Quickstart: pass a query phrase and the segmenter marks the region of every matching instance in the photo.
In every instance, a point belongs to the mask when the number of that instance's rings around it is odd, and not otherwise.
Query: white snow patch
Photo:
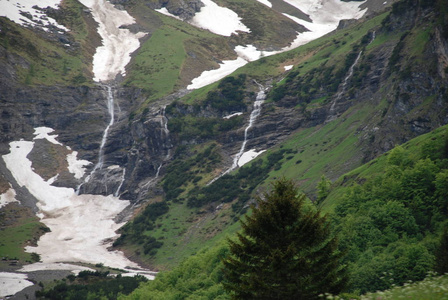
[[[112,170],[120,168],[120,166],[118,165],[112,165],[106,168],[109,170]]]
[[[238,55],[240,57],[244,59],[249,62],[257,60],[266,55],[264,55],[265,52],[257,50],[255,46],[251,45],[243,46],[240,45],[235,47],[235,51]],[[269,53],[271,52],[267,52],[265,53]]]
[[[34,134],[36,135],[34,138],[34,140],[39,139],[46,139],[50,142],[54,144],[62,145],[61,143],[56,140],[56,139],[58,135],[50,135],[48,134],[54,131],[54,129],[46,127],[38,127],[33,129],[35,130]]]
[[[47,180],[47,183],[51,185],[52,184],[56,181],[59,176],[59,174],[58,174],[53,177]]]
[[[228,75],[232,73],[239,68],[247,64],[247,61],[240,57],[235,60],[229,60],[223,61],[218,69],[205,71],[198,77],[192,80],[192,83],[186,89],[197,89],[217,81]]]
[[[206,29],[216,34],[227,36],[231,36],[232,33],[237,34],[237,31],[250,32],[250,29],[243,24],[240,17],[233,11],[227,8],[219,6],[215,3],[210,0],[201,0],[205,6],[201,8],[200,12],[196,13],[189,23],[200,28]]]
[[[96,270],[90,268],[77,265],[60,263],[47,263],[40,262],[32,264],[23,266],[20,270],[17,271],[21,272],[25,273],[44,270],[68,270],[77,275],[79,272],[84,271],[94,271]]]
[[[255,149],[251,149],[251,150],[244,152],[241,156],[238,161],[238,166],[240,167],[249,162],[255,158],[262,153],[266,151],[267,150],[263,150],[258,152],[257,153]]]
[[[237,112],[232,114],[222,117],[224,118],[222,119],[229,119],[235,116],[241,115],[244,113],[242,112]]]
[[[47,26],[53,25],[61,30],[65,31],[69,31],[67,28],[59,24],[53,19],[49,17],[39,9],[33,8],[34,5],[41,8],[52,7],[57,9],[61,0],[22,0],[18,1],[12,0],[0,0],[0,16],[7,17],[12,21],[23,26],[32,26],[39,27],[48,32]],[[31,16],[31,19],[21,14],[22,13],[26,15]]]
[[[126,273],[121,273],[122,277],[135,277],[133,276],[139,275],[143,276],[150,280],[154,280],[155,278],[155,273],[151,274],[146,273],[142,272],[130,272]]]
[[[271,8],[272,7],[272,3],[270,1],[266,0],[256,0],[259,2]]]
[[[289,66],[284,66],[284,70],[287,71],[292,69],[294,65],[287,65]]]
[[[243,46],[236,46],[235,51],[239,57],[233,61],[225,61],[220,65],[219,69],[205,71],[198,77],[194,79],[187,89],[196,89],[205,86],[221,79],[249,62],[268,56],[291,50],[318,38],[336,29],[341,19],[357,19],[363,16],[367,9],[360,10],[359,6],[366,2],[346,2],[335,0],[284,0],[309,15],[313,22],[307,22],[295,17],[285,14],[284,15],[290,18],[294,21],[306,27],[309,31],[298,34],[295,40],[289,46],[284,48],[279,51],[259,51],[253,45]]]
[[[78,152],[77,151],[73,151],[67,155],[68,168],[69,172],[73,174],[76,179],[79,179],[83,177],[85,173],[85,166],[86,166],[92,163],[86,160],[78,160],[77,157]]]
[[[11,295],[13,295],[19,292],[29,286],[31,286],[34,284],[32,282],[27,280],[27,276],[26,274],[22,274],[5,272],[0,272],[0,297],[5,297]]]
[[[168,11],[166,7],[162,7],[161,9],[155,9],[155,11],[156,11],[167,16],[169,16],[175,18],[179,20],[181,20],[181,18],[177,16],[172,14]]]
[[[16,193],[14,189],[12,188],[10,188],[4,193],[0,195],[0,208],[7,205],[9,203],[15,202],[19,202],[16,198],[15,200]]]
[[[120,29],[121,26],[129,25],[135,23],[134,18],[129,15],[126,11],[116,9],[112,4],[104,0],[80,0],[81,3],[91,9],[93,18],[99,23],[98,32],[102,39],[103,45],[97,48],[96,52],[93,59],[93,71],[95,81],[104,81],[113,80],[120,72],[124,77],[126,74],[125,68],[131,59],[131,53],[138,49],[140,45],[139,38],[143,37],[145,33],[141,33],[134,34],[127,29]]]
[[[330,25],[335,28],[336,28],[340,20],[345,19],[358,19],[363,16],[367,9],[363,10],[359,8],[366,1],[358,2],[347,2],[336,0],[283,0],[286,2],[296,7],[306,14],[308,14],[313,21],[314,24],[323,25]]]
[[[129,205],[129,201],[124,201],[112,196],[86,195],[76,195],[74,189],[52,186],[31,170],[31,163],[27,158],[34,145],[33,141],[21,141],[10,142],[10,153],[3,156],[6,166],[11,172],[19,186],[25,186],[28,190],[38,201],[37,205],[42,222],[52,230],[40,238],[37,247],[26,246],[26,251],[38,253],[44,263],[72,262],[101,263],[110,267],[123,268],[129,267],[139,268],[137,264],[130,261],[120,251],[108,251],[107,249],[118,236],[115,232],[124,224],[117,224],[113,220],[125,207]]]

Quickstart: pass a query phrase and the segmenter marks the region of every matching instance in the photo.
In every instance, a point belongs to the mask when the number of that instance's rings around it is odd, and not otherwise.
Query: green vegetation
[[[205,98],[202,102],[198,100],[192,105],[193,113],[186,114],[185,111],[190,111],[192,110],[176,102],[168,106],[166,111],[170,118],[168,126],[171,133],[175,135],[180,140],[188,140],[193,138],[210,139],[224,132],[240,127],[242,124],[242,117],[235,117],[228,119],[223,119],[222,115],[237,111],[245,110],[246,106],[245,101],[247,92],[245,90],[246,75],[240,73],[236,78],[231,76],[227,77],[219,82],[217,89],[208,92]],[[214,116],[206,117],[197,114],[204,110],[208,110]]]
[[[445,277],[426,279],[422,283],[408,284],[423,279],[434,267],[436,254],[443,245],[440,241],[441,229],[446,218],[446,180],[442,185],[448,164],[448,128],[445,126],[431,133],[419,137],[391,151],[385,155],[343,176],[333,184],[330,192],[323,203],[323,208],[331,213],[332,222],[340,240],[340,250],[348,254],[344,259],[348,267],[352,293],[348,298],[342,294],[338,296],[323,295],[329,299],[373,299],[382,295],[383,299],[396,299],[400,293],[426,295],[416,299],[444,299],[444,289],[447,285]],[[161,273],[154,282],[147,283],[131,295],[129,299],[142,299],[156,295],[166,299],[207,299],[215,297],[228,300],[231,296],[224,292],[222,283],[223,277],[219,260],[229,251],[221,241],[219,245],[190,257],[172,271]],[[358,295],[370,291],[391,288],[391,290],[375,294]]]
[[[0,18],[0,25],[2,29],[0,33],[0,44],[6,46],[9,54],[20,58],[20,63],[16,64],[15,71],[21,82],[27,85],[45,85],[66,84],[73,85],[84,84],[89,81],[85,78],[91,77],[89,70],[91,65],[92,45],[90,44],[94,34],[89,34],[89,29],[83,11],[83,6],[76,1],[72,0],[64,1],[60,11],[55,15],[51,15],[59,22],[71,29],[63,41],[69,41],[72,45],[66,46],[62,41],[48,39],[41,35],[36,33],[30,29],[18,25],[4,18]],[[5,56],[0,59],[6,59]]]
[[[228,251],[227,247],[222,242],[209,249],[205,248],[194,256],[190,256],[171,271],[161,273],[157,275],[155,280],[142,285],[127,297],[122,297],[119,299],[138,300],[160,300],[158,299],[171,300],[181,299],[190,300],[199,300],[214,299],[221,300],[229,298],[221,283],[222,279],[222,264],[221,259],[227,255]]]
[[[172,92],[178,80],[180,71],[180,67],[185,59],[186,55],[183,43],[188,36],[183,32],[171,26],[166,25],[161,27],[155,32],[151,36],[138,50],[138,54],[133,61],[131,65],[131,72],[126,78],[125,84],[140,87],[149,92],[153,98],[157,98]],[[170,43],[165,43],[166,39],[170,39]]]
[[[439,242],[439,235],[447,216],[446,176],[448,167],[448,128],[443,127],[426,136],[394,149],[388,155],[373,161],[365,166],[348,174],[336,183],[335,190],[341,189],[345,192],[336,191],[331,192],[324,204],[334,207],[333,221],[340,238],[341,250],[348,252],[345,262],[350,266],[352,289],[363,292],[388,289],[394,284],[401,285],[410,280],[415,281],[422,280],[434,266],[436,249]],[[333,206],[332,201],[337,201],[337,205]]]
[[[10,204],[10,205],[3,207],[0,213],[0,226],[1,230],[0,251],[0,256],[10,260],[18,260],[23,263],[39,261],[39,256],[35,253],[26,253],[23,247],[31,241],[35,241],[41,235],[49,230],[45,225],[39,222],[38,218],[25,208],[19,207],[14,204]]]
[[[237,234],[237,240],[229,240],[231,254],[223,260],[224,266],[224,277],[223,284],[225,288],[231,295],[232,299],[318,299],[320,294],[324,292],[338,294],[343,290],[347,283],[347,277],[346,268],[339,263],[342,255],[337,249],[337,239],[331,235],[329,222],[316,211],[305,206],[305,195],[298,196],[298,190],[291,181],[280,179],[272,184],[272,190],[257,201],[257,206],[252,206],[252,213],[241,221],[242,231]]]
[[[402,286],[396,286],[389,290],[364,295],[359,299],[364,300],[374,300],[378,299],[393,300],[402,299],[425,300],[429,299],[434,300],[442,300],[448,298],[448,276],[442,276],[436,277],[431,274],[422,281],[418,282],[410,282],[406,283]],[[329,299],[334,299],[332,298],[326,298]]]
[[[118,299],[119,296],[131,294],[130,293],[134,290],[142,283],[148,281],[144,276],[125,277],[119,274],[115,277],[109,277],[109,272],[89,271],[81,271],[78,276],[70,275],[65,279],[57,283],[53,287],[36,292],[37,299],[52,299],[56,300],[61,299],[67,300],[84,299],[106,299],[111,300]]]

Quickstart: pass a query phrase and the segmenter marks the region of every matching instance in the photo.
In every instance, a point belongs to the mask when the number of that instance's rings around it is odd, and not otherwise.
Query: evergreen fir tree
[[[317,299],[319,294],[326,293],[339,294],[347,283],[346,268],[339,263],[342,254],[337,249],[337,239],[331,236],[329,222],[317,211],[310,207],[305,207],[305,195],[297,196],[298,190],[290,180],[282,179],[273,183],[273,190],[265,195],[265,200],[258,200],[258,207],[252,207],[253,213],[241,222],[242,232],[238,233],[236,242],[229,239],[230,255],[223,260],[224,286],[231,294],[233,299]]]

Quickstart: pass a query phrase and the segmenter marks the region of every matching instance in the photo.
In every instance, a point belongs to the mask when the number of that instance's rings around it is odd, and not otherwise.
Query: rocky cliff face
[[[411,43],[411,35],[406,35],[400,40],[393,40],[383,44],[367,55],[361,53],[359,62],[354,67],[354,73],[347,87],[340,86],[336,91],[328,91],[324,84],[316,96],[327,96],[327,100],[321,106],[301,106],[293,76],[286,88],[287,92],[279,101],[264,103],[261,114],[250,131],[246,149],[264,150],[278,144],[299,128],[323,125],[333,117],[337,118],[352,107],[365,103],[376,107],[374,113],[357,129],[360,135],[359,144],[363,151],[365,160],[372,158],[411,138],[447,123],[447,77],[446,69],[448,62],[447,41],[437,28],[425,46],[422,61],[417,64],[399,57],[408,57],[406,52],[400,53],[400,43]],[[183,92],[153,103],[142,111],[138,111],[141,100],[140,90],[115,86],[114,93],[117,103],[115,110],[117,121],[112,127],[105,146],[105,163],[102,169],[95,172],[90,181],[82,185],[80,193],[113,194],[134,201],[148,199],[150,194],[162,192],[154,187],[173,157],[175,149],[181,145],[195,145],[212,139],[220,143],[224,156],[224,164],[232,163],[229,157],[239,151],[258,86],[249,80],[245,91],[252,96],[246,96],[242,125],[223,131],[211,138],[182,139],[168,131],[168,123],[175,117],[165,112],[164,107],[182,96]],[[5,48],[0,46],[1,55],[9,58],[1,61],[3,73],[0,79],[0,109],[2,134],[0,138],[0,153],[8,153],[8,142],[22,138],[30,139],[34,127],[43,126],[54,128],[61,142],[80,152],[80,158],[91,161],[90,172],[98,158],[98,151],[102,135],[109,119],[106,106],[106,89],[101,86],[31,86],[19,84],[13,67],[27,62],[18,56],[9,56]],[[377,36],[385,31],[408,32],[435,13],[428,10],[417,16],[415,10],[410,9],[402,16],[394,14],[376,32]],[[200,1],[160,1],[147,3],[155,8],[165,7],[186,19],[201,7]],[[178,103],[175,108],[183,115],[193,114],[207,118],[221,118],[224,113],[208,107],[198,108]],[[84,181],[66,177],[56,183],[74,188]],[[265,78],[264,85],[269,86],[282,78]],[[126,5],[126,1],[114,1],[118,4]],[[423,67],[428,61],[431,68]],[[394,55],[399,58],[393,62]],[[340,80],[347,76],[347,71]]]

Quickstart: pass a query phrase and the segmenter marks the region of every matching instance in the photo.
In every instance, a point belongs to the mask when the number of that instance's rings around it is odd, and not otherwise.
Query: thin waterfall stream
[[[353,77],[354,71],[355,66],[357,65],[362,55],[363,51],[361,50],[356,58],[354,62],[350,67],[346,77],[344,79],[340,87],[340,91],[337,94],[330,107],[329,114],[325,122],[329,122],[335,119],[336,117],[335,112],[334,114],[336,103],[337,105],[338,100],[340,100],[345,92],[350,79]],[[369,45],[374,41],[376,36],[376,32],[374,30],[372,33],[372,37],[368,45]]]
[[[257,94],[256,99],[254,103],[252,111],[249,118],[249,123],[246,127],[244,131],[244,137],[243,142],[238,153],[234,157],[233,162],[231,167],[224,172],[219,175],[209,182],[208,185],[212,184],[214,182],[221,177],[227,174],[235,169],[239,166],[239,162],[245,151],[248,139],[248,133],[251,128],[255,122],[257,118],[261,113],[262,104],[263,104],[266,98],[266,94],[265,92],[266,88],[262,85],[255,81],[259,88],[259,92]]]
[[[76,190],[76,194],[79,194],[81,188],[83,184],[88,183],[94,174],[97,170],[101,170],[104,164],[104,148],[106,144],[110,129],[113,125],[115,121],[114,104],[114,97],[112,87],[109,83],[105,85],[107,93],[107,108],[110,118],[110,120],[103,133],[101,142],[98,155],[98,162],[94,167],[89,175],[85,178],[84,182],[79,185]],[[119,192],[123,182],[122,181],[115,195]],[[125,173],[123,173],[123,180]]]
[[[238,163],[245,150],[248,138],[248,133],[250,129],[253,125],[255,121],[260,114],[262,105],[266,98],[265,89],[262,85],[256,82],[259,87],[259,91],[256,97],[256,101],[254,102],[254,106],[253,110],[250,115],[249,123],[244,132],[244,139],[239,152],[235,155],[232,166],[231,167],[226,173],[227,173],[238,167]]]

